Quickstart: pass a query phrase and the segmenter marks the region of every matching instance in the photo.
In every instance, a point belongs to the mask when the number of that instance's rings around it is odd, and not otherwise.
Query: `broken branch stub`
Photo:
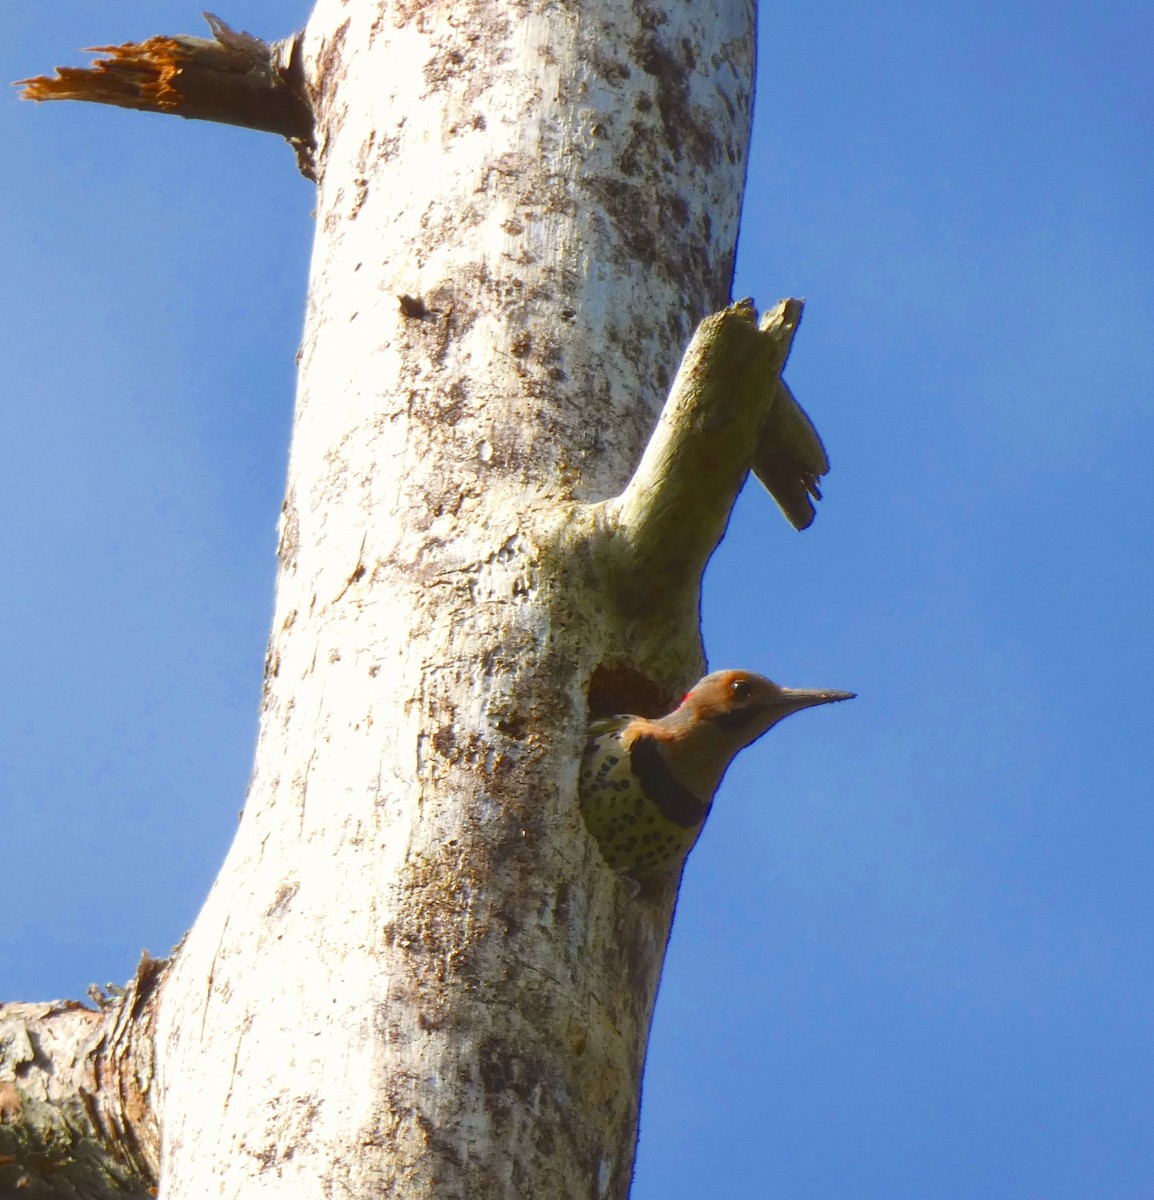
[[[620,556],[617,571],[633,605],[643,605],[699,587],[705,565],[723,536],[732,506],[748,472],[754,449],[764,432],[773,433],[767,421],[777,397],[780,376],[801,316],[803,302],[792,298],[778,303],[757,326],[752,302],[744,300],[702,321],[685,353],[660,418],[639,465],[622,495],[607,503],[606,517],[611,539]]]
[[[214,38],[158,35],[139,43],[92,47],[89,52],[108,55],[87,68],[57,67],[55,77],[44,76],[18,81],[23,98],[37,101],[76,100],[235,125],[284,136],[296,148],[302,172],[311,177],[311,155],[314,139],[313,113],[303,83],[298,37],[269,44],[247,33],[234,31],[217,16],[205,13]]]

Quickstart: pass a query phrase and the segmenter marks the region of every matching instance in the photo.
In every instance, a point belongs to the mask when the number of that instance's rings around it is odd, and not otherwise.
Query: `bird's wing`
[[[615,715],[617,716],[599,718],[589,723],[587,732],[589,740],[609,733],[624,726],[631,718],[626,715]]]
[[[798,531],[807,528],[816,516],[814,501],[821,498],[818,479],[829,471],[829,462],[822,442],[813,424],[783,380],[779,379],[775,395],[764,423],[751,459],[751,469],[778,504],[789,521]]]
[[[609,735],[616,735],[623,749],[628,750],[639,733],[649,728],[653,723],[639,717],[627,714],[620,714],[615,716],[599,718],[589,724],[587,734],[587,744],[599,738]]]

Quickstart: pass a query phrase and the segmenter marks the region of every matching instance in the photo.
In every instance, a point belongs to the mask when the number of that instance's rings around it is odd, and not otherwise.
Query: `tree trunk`
[[[742,308],[708,325],[680,377],[656,443],[630,483],[694,325],[728,303],[745,169],[753,82],[754,0],[608,0],[542,4],[320,0],[295,51],[315,119],[316,233],[259,741],[252,782],[235,843],[195,927],[147,1000],[156,1066],[140,1080],[160,1139],[143,1147],[167,1200],[225,1197],[625,1197],[629,1191],[647,1035],[677,883],[637,896],[605,866],[578,813],[575,775],[589,715],[670,708],[704,667],[697,623],[700,573],[722,530],[768,400],[797,317],[787,306],[758,334]]]

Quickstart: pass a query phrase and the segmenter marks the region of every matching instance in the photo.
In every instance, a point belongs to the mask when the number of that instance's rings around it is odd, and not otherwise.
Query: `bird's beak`
[[[782,688],[780,703],[791,713],[802,709],[819,705],[851,699],[856,697],[856,693],[832,690],[814,690]]]

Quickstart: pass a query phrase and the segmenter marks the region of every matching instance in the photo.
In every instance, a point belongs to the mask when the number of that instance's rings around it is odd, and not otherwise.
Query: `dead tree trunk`
[[[87,1137],[104,1174],[66,1174],[89,1196],[158,1186],[166,1199],[336,1196],[620,1198],[629,1193],[645,1045],[677,887],[633,899],[586,833],[576,802],[576,770],[590,713],[664,711],[702,671],[698,586],[769,413],[792,403],[776,385],[800,308],[782,305],[758,328],[747,305],[707,320],[674,378],[697,323],[729,302],[752,102],[755,0],[529,3],[320,0],[304,34],[271,48],[214,23],[215,41],[168,37],[114,49],[99,69],[30,83],[32,97],[93,99],[266,128],[291,138],[318,184],[316,234],[258,751],[243,819],[227,861],[190,935],[166,968],[147,963],[126,1000],[70,1021],[75,1083],[50,1082],[44,1052],[18,1051],[62,1013],[11,1005],[0,1036],[1,1102],[0,1178],[52,1189],[61,1145]],[[29,1130],[34,1108],[68,1116],[54,1143]]]

